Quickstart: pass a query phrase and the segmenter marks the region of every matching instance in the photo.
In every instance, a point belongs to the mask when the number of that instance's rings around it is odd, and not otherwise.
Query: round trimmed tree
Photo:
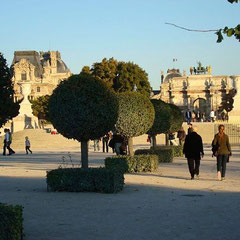
[[[49,117],[54,127],[64,136],[70,139],[78,140],[81,144],[81,159],[83,168],[88,168],[88,146],[87,142],[101,137],[113,128],[115,123],[116,123],[117,117],[118,106],[115,94],[109,90],[104,82],[98,80],[87,74],[72,75],[68,80],[62,81],[54,91],[49,101]]]
[[[154,121],[155,114],[153,106],[150,101],[148,97],[136,92],[124,92],[126,93],[121,93],[117,95],[118,102],[119,108],[118,115],[118,119],[115,127],[118,133],[127,137],[128,139],[129,155],[133,156],[133,137],[139,136],[147,132],[151,127]]]
[[[153,148],[155,148],[157,144],[156,142],[156,138],[157,134],[168,133],[171,126],[171,109],[168,103],[163,102],[165,101],[155,99],[151,99],[151,103],[153,104],[155,112],[155,117],[154,122],[152,126],[148,131],[147,133],[152,137],[153,143]]]
[[[184,119],[184,117],[179,107],[173,104],[169,104],[169,106],[171,110],[170,126],[169,133],[172,133],[178,131],[181,127],[183,123]]]

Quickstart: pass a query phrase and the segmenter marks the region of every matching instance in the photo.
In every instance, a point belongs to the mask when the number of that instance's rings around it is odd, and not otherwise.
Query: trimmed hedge
[[[47,180],[48,189],[55,191],[81,192],[93,192],[112,193],[120,192],[123,188],[124,182],[124,178],[123,173],[104,168],[89,168],[85,169],[81,168],[60,168],[47,172],[47,177],[46,182]]]
[[[19,205],[14,206],[12,205],[8,205],[0,203],[0,239],[3,240],[22,240],[23,234],[23,218],[22,214],[23,210],[23,207]]]
[[[143,155],[141,154],[149,155],[153,155],[153,154],[158,156],[158,161],[159,163],[164,162],[166,163],[171,162],[173,161],[174,153],[172,149],[154,149],[156,150],[150,149],[139,149],[135,151],[135,155]]]
[[[109,157],[105,159],[105,167],[109,169],[115,169],[120,171],[124,173],[129,172],[150,172],[155,171],[158,167],[158,156],[154,155],[137,155],[131,156],[121,155],[123,156],[119,156]]]
[[[183,157],[183,146],[177,145],[179,146],[175,146],[171,145],[169,146],[163,145],[165,146],[157,146],[156,149],[162,149],[160,150],[167,149],[172,149],[174,157]],[[152,147],[151,148],[152,150]]]

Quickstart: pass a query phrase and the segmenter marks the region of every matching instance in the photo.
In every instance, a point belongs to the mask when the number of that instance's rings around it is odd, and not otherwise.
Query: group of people
[[[215,122],[215,120],[229,121],[228,120],[228,114],[226,110],[224,109],[221,111],[216,112],[212,109],[210,112],[209,116],[207,116],[205,112],[195,111],[190,111],[190,109],[188,109],[185,113],[185,121],[189,123],[192,122]]]
[[[183,147],[183,152],[187,158],[189,171],[192,179],[197,178],[198,180],[199,176],[200,160],[204,157],[204,153],[202,140],[201,136],[197,133],[197,129],[194,125],[189,125],[188,132]],[[214,137],[212,144],[212,148],[213,154],[217,159],[217,176],[218,180],[225,180],[226,164],[229,160],[229,156],[232,155],[231,151],[231,147],[229,141],[229,137],[224,132],[225,127],[221,124],[218,128],[218,133]]]
[[[105,151],[108,152],[109,151],[109,147],[112,148],[112,152],[117,154],[118,155],[123,155],[127,154],[127,147],[128,141],[126,137],[116,133],[113,133],[110,131],[102,137],[102,139],[98,139],[94,140],[94,151],[100,151],[100,141],[102,140],[102,151],[105,152]]]
[[[11,155],[16,153],[15,152],[11,147],[12,139],[12,135],[10,131],[10,129],[5,128],[4,130],[5,136],[4,134],[3,150],[3,155],[6,155],[6,149],[7,151],[8,149],[8,153],[7,155]],[[26,135],[25,140],[25,147],[26,153],[27,155],[29,151],[32,155],[32,152],[30,148],[30,141],[28,137]]]

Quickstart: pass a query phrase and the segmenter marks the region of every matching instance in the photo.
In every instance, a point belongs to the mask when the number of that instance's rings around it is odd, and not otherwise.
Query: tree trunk
[[[168,147],[169,143],[169,134],[167,132],[165,135],[165,143]]]
[[[133,150],[133,138],[131,137],[128,138],[128,143],[129,155],[132,156],[134,155]]]
[[[88,142],[86,141],[82,141],[81,144],[81,158],[82,168],[86,168],[84,169],[88,168]]]
[[[156,135],[154,135],[152,136],[153,146],[152,144],[154,150],[155,149],[156,149],[157,144],[156,139]]]

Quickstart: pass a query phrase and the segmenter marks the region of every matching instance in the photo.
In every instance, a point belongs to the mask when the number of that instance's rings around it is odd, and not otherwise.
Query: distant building
[[[232,89],[234,88],[233,82],[234,76],[213,76],[209,74],[201,74],[187,75],[185,70],[183,76],[178,69],[172,69],[168,70],[166,74],[161,73],[161,77],[160,94],[154,96],[154,98],[158,98],[166,102],[174,104],[178,106],[184,111],[188,109],[198,112],[205,113],[207,117],[211,110],[217,111],[222,102],[223,97]]]
[[[71,72],[63,61],[59,52],[57,51],[40,52],[32,51],[14,51],[14,58],[12,64],[13,76],[12,80],[14,84],[15,96],[15,102],[23,98],[21,91],[21,82],[31,82],[31,88],[30,99],[35,99],[40,96],[47,95],[51,95],[53,90],[62,80],[66,79],[71,76]]]

